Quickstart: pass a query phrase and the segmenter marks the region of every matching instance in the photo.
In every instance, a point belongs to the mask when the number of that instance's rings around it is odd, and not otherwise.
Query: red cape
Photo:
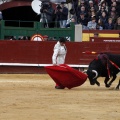
[[[83,84],[87,79],[87,75],[77,70],[72,68],[67,65],[63,64],[62,64],[58,66],[46,66],[45,68],[47,72],[54,81],[55,83],[61,86],[67,87],[67,88],[71,89],[71,88],[79,86]]]

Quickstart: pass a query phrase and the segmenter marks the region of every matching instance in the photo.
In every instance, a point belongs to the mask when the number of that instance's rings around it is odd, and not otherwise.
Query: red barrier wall
[[[120,42],[120,38],[118,38],[112,37],[114,38],[106,37],[90,37],[90,42]]]
[[[52,56],[54,44],[57,43],[52,41],[48,42],[30,41],[7,41],[3,40],[5,41],[0,41],[0,63],[25,63],[44,64],[51,64],[52,62],[51,58]],[[84,54],[81,52],[88,51],[95,51],[99,53],[100,52],[109,52],[117,54],[120,54],[120,47],[119,49],[120,43],[109,43],[111,42],[106,43],[100,42],[102,43],[94,42],[67,42],[66,44],[68,52],[66,58],[66,64],[72,64],[83,65],[90,64],[88,63],[98,55],[96,54]],[[36,67],[24,67],[18,66],[20,67],[6,66],[0,66],[0,73],[22,73],[38,73],[41,71],[40,68]]]

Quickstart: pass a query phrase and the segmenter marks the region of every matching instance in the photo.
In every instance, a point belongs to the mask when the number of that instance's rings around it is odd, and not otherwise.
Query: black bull
[[[100,84],[97,80],[98,77],[105,77],[105,78],[104,82],[106,87],[110,87],[112,83],[116,78],[118,73],[119,73],[120,69],[119,71],[120,65],[120,55],[115,54],[101,53],[103,54],[99,54],[92,62],[90,62],[87,72],[88,78],[90,82],[91,85],[98,84],[96,85],[100,86]],[[120,80],[116,88],[117,89],[119,89],[120,84]],[[110,82],[109,80],[111,76],[112,78],[112,79]]]

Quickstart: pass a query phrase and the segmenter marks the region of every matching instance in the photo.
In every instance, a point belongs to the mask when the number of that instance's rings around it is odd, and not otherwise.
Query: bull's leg
[[[119,90],[120,86],[120,79],[117,86],[116,85],[116,90]]]
[[[114,74],[112,79],[108,84],[110,87],[111,85],[116,78],[117,77],[116,74],[115,75]]]
[[[100,84],[96,79],[96,83],[99,87],[100,85]]]
[[[106,87],[110,87],[108,83],[109,79],[109,77],[106,77],[104,81]]]

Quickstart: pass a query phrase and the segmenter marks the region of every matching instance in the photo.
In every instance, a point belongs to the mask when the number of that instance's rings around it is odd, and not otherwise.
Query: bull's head
[[[95,70],[87,70],[87,74],[91,85],[94,85],[96,82],[97,86],[99,84],[97,80],[98,74],[99,73]]]

